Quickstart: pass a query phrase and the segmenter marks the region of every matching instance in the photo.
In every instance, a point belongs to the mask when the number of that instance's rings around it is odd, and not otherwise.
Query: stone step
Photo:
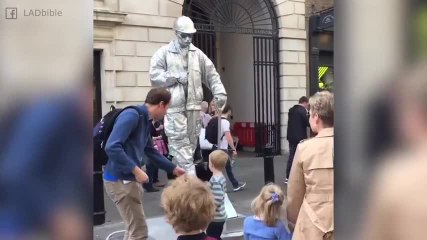
[[[222,238],[224,240],[243,240],[243,223],[245,216],[241,215],[237,216],[239,217],[227,219],[227,221],[224,228]]]

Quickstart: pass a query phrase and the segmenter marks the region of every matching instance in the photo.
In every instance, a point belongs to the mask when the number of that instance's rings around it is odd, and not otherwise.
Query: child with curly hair
[[[162,193],[161,201],[168,223],[171,224],[178,236],[177,240],[216,240],[206,236],[205,231],[209,224],[213,219],[215,215],[215,202],[214,197],[208,185],[198,179],[196,176],[184,175],[179,177],[169,186]]]

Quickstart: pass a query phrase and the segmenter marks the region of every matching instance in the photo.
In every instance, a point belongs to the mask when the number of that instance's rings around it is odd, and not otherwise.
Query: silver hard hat
[[[196,32],[193,21],[188,17],[184,16],[180,16],[175,22],[174,26],[174,30],[177,31],[185,33],[192,34]]]

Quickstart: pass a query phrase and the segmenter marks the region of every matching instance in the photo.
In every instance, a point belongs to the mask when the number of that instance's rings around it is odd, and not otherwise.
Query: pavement
[[[240,152],[233,169],[235,175],[238,180],[247,182],[245,189],[241,191],[228,193],[230,199],[239,216],[238,218],[227,220],[223,235],[223,239],[234,240],[243,239],[242,232],[243,221],[245,216],[252,215],[250,207],[253,199],[258,195],[260,190],[264,184],[264,163],[263,158],[255,157],[255,153],[244,152]],[[149,240],[163,240],[176,239],[176,236],[171,226],[165,222],[163,211],[160,205],[161,191],[154,193],[144,193],[144,208],[147,219],[149,231]],[[116,231],[120,231],[124,229],[124,225],[119,214],[112,201],[104,194],[104,199],[106,211],[106,220],[105,224],[94,227],[94,240],[104,240],[112,233]],[[285,188],[284,182],[286,169],[287,156],[283,155],[274,157],[275,183]],[[112,235],[109,240],[122,240],[125,232],[119,232]],[[159,175],[160,181],[167,182],[166,174],[160,170]],[[231,184],[228,180],[227,185],[231,191]]]

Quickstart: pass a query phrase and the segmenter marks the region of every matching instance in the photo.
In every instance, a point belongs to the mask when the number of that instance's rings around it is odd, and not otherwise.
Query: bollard
[[[274,172],[274,157],[272,153],[273,151],[273,147],[269,145],[266,145],[263,150],[264,164],[264,176],[265,184],[272,183],[274,183],[275,179]]]

